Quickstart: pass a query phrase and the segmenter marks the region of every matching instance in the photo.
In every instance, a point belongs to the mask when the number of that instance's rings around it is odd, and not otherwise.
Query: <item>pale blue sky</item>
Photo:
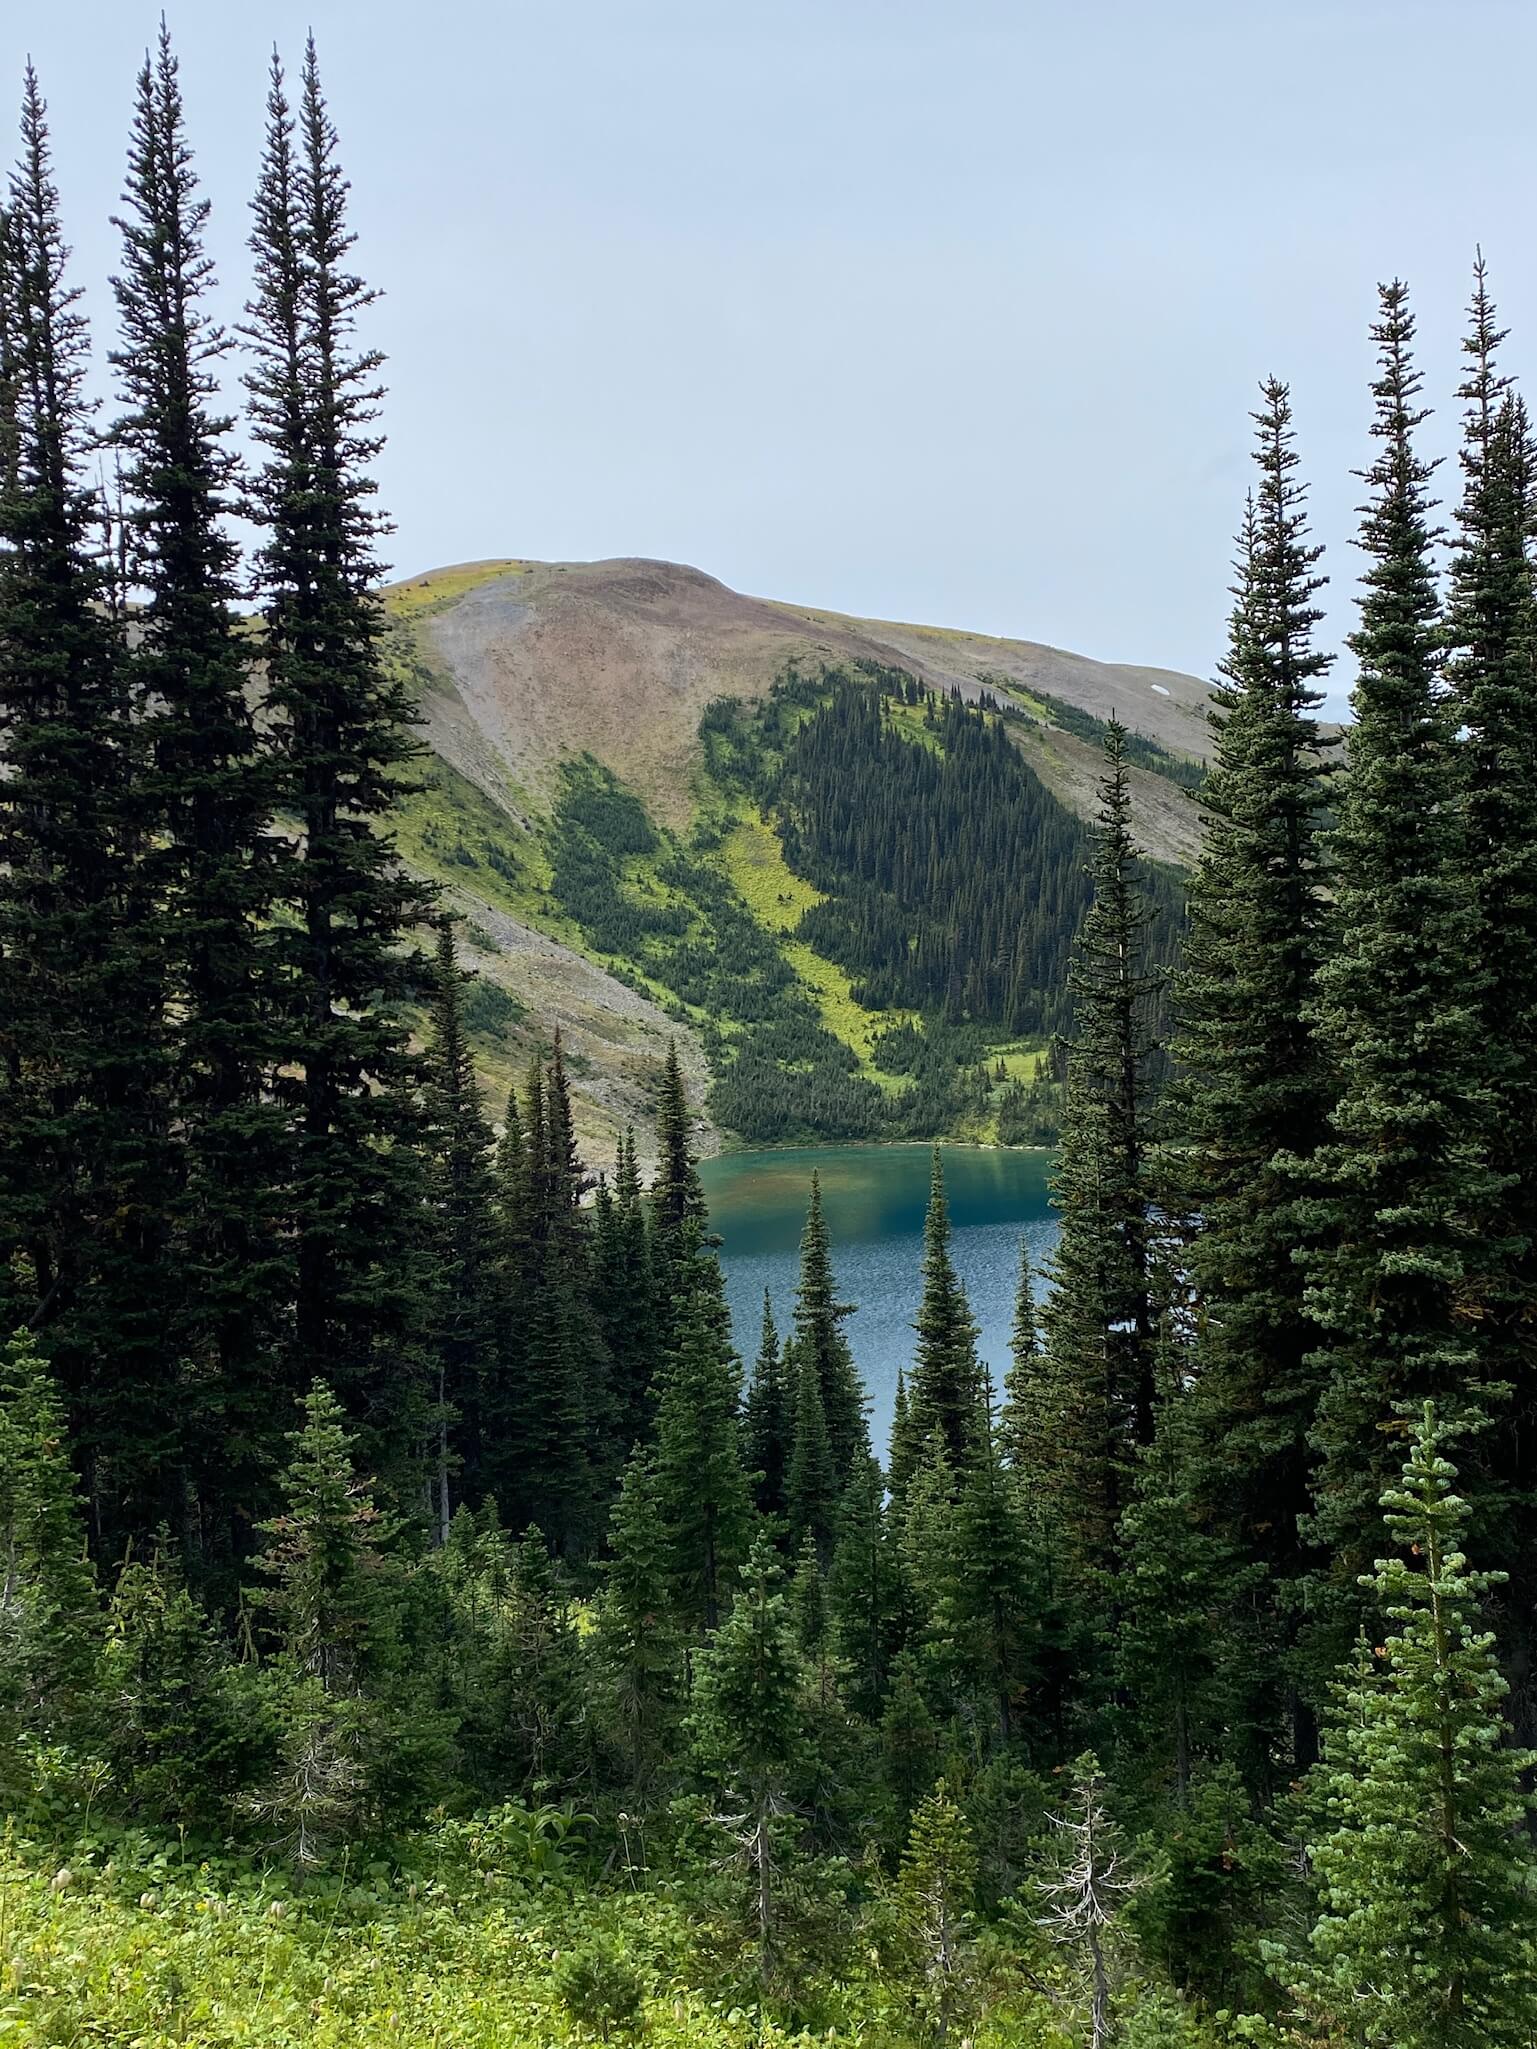
[[[1221,648],[1230,539],[1246,482],[1247,412],[1256,378],[1272,370],[1292,380],[1320,534],[1331,546],[1333,634],[1349,627],[1353,469],[1365,456],[1373,281],[1401,271],[1416,289],[1438,451],[1454,446],[1456,351],[1474,244],[1481,239],[1512,335],[1509,366],[1537,368],[1535,9],[1524,0],[1182,0],[1008,5],[979,0],[602,0],[538,7],[479,0],[184,0],[170,7],[229,309],[243,296],[245,212],[259,138],[265,57],[274,38],[294,62],[313,23],[354,192],[362,269],[385,290],[370,330],[391,357],[383,488],[402,571],[483,555],[655,555],[693,562],[745,590],[858,612],[955,624],[1208,673]],[[33,53],[49,99],[78,273],[103,327],[131,76],[159,10],[136,0],[11,0],[0,19],[0,77]]]

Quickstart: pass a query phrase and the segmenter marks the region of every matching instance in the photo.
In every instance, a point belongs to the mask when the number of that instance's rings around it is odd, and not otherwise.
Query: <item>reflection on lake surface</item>
[[[701,1170],[720,1253],[737,1342],[748,1370],[758,1348],[763,1295],[767,1287],[782,1335],[790,1328],[800,1241],[812,1170],[819,1171],[841,1298],[858,1306],[844,1326],[868,1392],[873,1442],[884,1456],[898,1369],[910,1370],[921,1285],[922,1232],[929,1187],[931,1148],[918,1146],[828,1146],[729,1154],[704,1163]],[[981,1350],[1000,1389],[1006,1366],[1022,1235],[1037,1266],[1055,1242],[1057,1224],[1046,1200],[1050,1154],[947,1145],[941,1151],[953,1229],[952,1254],[980,1328]]]

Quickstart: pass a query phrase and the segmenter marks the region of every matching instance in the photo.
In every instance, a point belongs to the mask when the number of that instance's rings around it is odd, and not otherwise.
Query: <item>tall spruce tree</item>
[[[789,1350],[795,1382],[793,1440],[786,1482],[787,1525],[792,1554],[808,1542],[813,1546],[819,1569],[825,1571],[830,1561],[836,1528],[840,1490],[837,1465],[823,1405],[821,1377],[814,1354],[796,1339]]]
[[[420,1307],[417,1073],[401,1008],[419,979],[405,938],[429,910],[427,892],[403,870],[387,827],[415,748],[409,691],[382,659],[376,544],[386,525],[373,505],[380,356],[354,339],[373,294],[349,266],[354,238],[346,226],[346,187],[312,41],[306,51],[298,116],[291,111],[280,64],[274,59],[253,234],[256,286],[244,330],[254,361],[247,377],[253,431],[266,452],[252,508],[267,531],[258,566],[265,595],[267,698],[279,762],[279,798],[298,834],[279,876],[279,938],[285,982],[282,1094],[293,1112],[292,1212],[297,1264],[294,1353],[300,1383],[324,1371],[382,1459],[397,1468],[421,1434],[416,1361]]]
[[[999,1435],[990,1424],[990,1390],[972,1461],[962,1477],[955,1512],[957,1547],[960,1565],[950,1622],[978,1693],[990,1705],[993,1739],[1006,1746],[1020,1729],[1024,1696],[1036,1673],[1046,1617],[1020,1482],[1003,1460]]]
[[[598,1656],[611,1688],[613,1720],[631,1786],[641,1788],[662,1767],[676,1723],[683,1691],[682,1641],[672,1615],[670,1570],[672,1561],[653,1456],[648,1448],[638,1446],[630,1455],[611,1517],[604,1589],[598,1616]]]
[[[1524,1742],[1537,1736],[1537,1382],[1537,1346],[1530,1310],[1537,1283],[1537,1168],[1527,1136],[1537,1127],[1537,608],[1529,546],[1537,519],[1537,482],[1527,413],[1499,369],[1500,331],[1480,256],[1464,344],[1462,491],[1453,537],[1446,634],[1450,649],[1446,672],[1462,734],[1468,840],[1476,897],[1477,954],[1482,970],[1481,1039],[1493,1093],[1489,1141],[1491,1163],[1503,1179],[1483,1278],[1492,1311],[1480,1334],[1495,1376],[1512,1385],[1512,1413],[1490,1444],[1497,1482],[1506,1499],[1511,1590],[1504,1604],[1504,1650],[1513,1683],[1513,1711]]]
[[[111,358],[125,410],[111,432],[124,463],[126,573],[145,600],[137,614],[131,678],[140,716],[143,857],[166,996],[176,1020],[169,1093],[179,1144],[174,1210],[174,1346],[189,1374],[176,1399],[188,1437],[194,1542],[200,1536],[227,1552],[243,1548],[280,1451],[274,1365],[291,1290],[276,1201],[282,1180],[283,1113],[267,1089],[276,1046],[272,952],[266,925],[274,888],[268,824],[273,782],[248,700],[249,640],[237,621],[239,552],[229,526],[241,480],[217,381],[230,339],[208,310],[216,279],[204,242],[209,211],[193,166],[176,60],[165,25],[137,80],[122,217],[123,269],[113,281],[122,342]]]
[[[977,1327],[949,1253],[950,1225],[940,1153],[937,1145],[933,1152],[929,1201],[925,1225],[921,1301],[915,1326],[918,1340],[913,1368],[905,1389],[908,1410],[907,1427],[922,1444],[937,1432],[954,1467],[964,1465],[976,1447],[983,1427],[981,1371],[977,1355]]]
[[[1393,1551],[1370,1574],[1372,1606],[1390,1625],[1375,1654],[1364,1640],[1337,1691],[1336,1711],[1312,1789],[1319,1827],[1309,1849],[1318,1913],[1305,1959],[1287,1976],[1303,2015],[1342,2031],[1338,2039],[1400,2049],[1526,2049],[1537,1992],[1537,1948],[1530,1935],[1537,1877],[1528,1838],[1518,1825],[1529,1804],[1519,1785],[1533,1755],[1505,1747],[1503,1713],[1507,1693],[1481,1609],[1501,1575],[1473,1571],[1463,1553],[1470,1507],[1454,1490],[1458,1471],[1445,1456],[1446,1432],[1427,1402],[1398,1484],[1386,1490],[1382,1504]]]
[[[795,1346],[803,1367],[808,1360],[814,1369],[838,1488],[845,1485],[858,1456],[869,1448],[863,1391],[850,1349],[841,1327],[854,1308],[838,1300],[832,1269],[830,1241],[823,1209],[819,1174],[814,1171],[801,1247],[801,1266],[794,1315]]]
[[[1300,1529],[1310,1507],[1308,1438],[1319,1398],[1318,1330],[1304,1304],[1305,1273],[1295,1254],[1305,1235],[1314,1158],[1326,1134],[1333,1082],[1312,1013],[1317,973],[1329,939],[1327,881],[1321,844],[1329,771],[1317,716],[1330,657],[1314,647],[1321,550],[1309,540],[1288,387],[1269,378],[1255,419],[1258,480],[1241,533],[1228,650],[1210,714],[1214,750],[1200,793],[1203,841],[1188,893],[1189,928],[1175,988],[1177,1072],[1158,1169],[1165,1207],[1190,1225],[1185,1256],[1202,1323],[1199,1362],[1205,1453],[1196,1489],[1216,1535],[1269,1572],[1280,1630],[1291,1630],[1300,1604],[1296,1584],[1311,1564]],[[1312,1747],[1311,1711],[1292,1687],[1292,1743],[1304,1764]]]
[[[0,216],[0,443],[0,747],[6,771],[0,778],[0,1266],[13,1320],[29,1322],[55,1362],[69,1406],[74,1440],[85,1469],[93,1533],[104,1548],[183,1510],[184,1432],[169,1344],[165,1251],[172,1164],[167,1132],[164,1010],[142,847],[152,822],[144,817],[124,647],[95,545],[96,508],[84,480],[91,436],[86,323],[70,281],[43,98],[29,66],[22,105],[21,151]]]
[[[595,1532],[592,1425],[595,1419],[600,1338],[591,1298],[590,1248],[579,1202],[585,1181],[574,1148],[563,1066],[553,1060],[547,1068],[536,1056],[530,1067],[522,1118],[511,1103],[498,1161],[497,1226],[501,1242],[501,1329],[494,1387],[488,1393],[481,1427],[483,1482],[507,1520],[534,1519],[563,1555],[582,1551]]]
[[[753,1483],[757,1505],[764,1514],[782,1518],[787,1512],[787,1483],[795,1437],[795,1389],[791,1384],[787,1347],[782,1349],[769,1295],[765,1289],[761,1341],[746,1399],[744,1421],[744,1455]]]
[[[483,1113],[479,1087],[464,1027],[462,974],[457,962],[452,922],[445,919],[440,929],[436,961],[436,990],[425,1067],[425,1095],[428,1159],[427,1193],[433,1233],[431,1339],[436,1375],[435,1396],[437,1444],[435,1494],[438,1541],[446,1542],[452,1514],[452,1492],[460,1477],[472,1497],[478,1494],[482,1463],[479,1394],[494,1371],[497,1300],[497,1250],[493,1211],[492,1135]]]
[[[1015,1387],[1011,1429],[1069,1573],[1079,1578],[1115,1568],[1118,1526],[1135,1447],[1150,1440],[1153,1422],[1156,1337],[1149,1260],[1149,1070],[1154,1049],[1150,1013],[1159,978],[1147,963],[1151,911],[1140,881],[1131,827],[1125,729],[1112,719],[1107,732],[1093,873],[1094,895],[1073,962],[1074,1030],[1069,1044],[1062,1141],[1052,1192],[1062,1223],[1042,1319],[1044,1341],[1031,1388]]]
[[[644,1199],[636,1162],[633,1130],[620,1135],[614,1186],[600,1185],[594,1208],[592,1254],[592,1300],[602,1347],[607,1359],[612,1448],[621,1459],[646,1430],[651,1411],[651,1388],[656,1364],[655,1327],[656,1312]]]
[[[1477,1402],[1489,1370],[1471,1333],[1485,1296],[1484,1267],[1498,1249],[1487,1237],[1499,1181],[1486,1161],[1490,1093],[1481,1034],[1482,973],[1476,947],[1452,710],[1439,688],[1441,649],[1427,466],[1415,450],[1420,378],[1412,363],[1414,324],[1404,284],[1381,286],[1373,434],[1378,444],[1360,536],[1368,561],[1353,648],[1358,664],[1349,770],[1332,844],[1339,940],[1317,969],[1317,1020],[1339,1074],[1305,1305],[1326,1333],[1319,1363],[1327,1375],[1317,1417],[1316,1537],[1330,1549],[1347,1642],[1358,1576],[1369,1567],[1377,1538],[1377,1502],[1394,1477],[1402,1402],[1435,1398],[1450,1412]]]
[[[660,1372],[655,1447],[657,1498],[666,1534],[675,1613],[688,1629],[709,1634],[717,1628],[733,1588],[735,1572],[748,1554],[753,1520],[751,1492],[742,1458],[739,1366],[722,1326],[717,1287],[695,1284],[673,1315],[674,1341]]]
[[[828,1575],[827,1596],[833,1644],[846,1674],[847,1697],[854,1710],[871,1722],[878,1720],[896,1640],[899,1591],[882,1473],[872,1455],[858,1465],[846,1488],[840,1508],[838,1538]]]
[[[1029,1243],[1021,1239],[1019,1271],[1010,1339],[1010,1363],[1005,1376],[1005,1399],[999,1425],[1000,1446],[1007,1461],[1023,1477],[1028,1477],[1027,1466],[1030,1450],[1028,1434],[1033,1390],[1039,1370],[1040,1350],[1040,1325],[1034,1290]]]

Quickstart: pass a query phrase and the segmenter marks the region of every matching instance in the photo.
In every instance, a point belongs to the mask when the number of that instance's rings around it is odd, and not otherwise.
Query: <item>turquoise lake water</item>
[[[872,1439],[882,1455],[888,1438],[897,1372],[911,1366],[921,1281],[922,1232],[929,1187],[931,1149],[919,1146],[831,1146],[728,1154],[704,1163],[701,1170],[721,1257],[737,1343],[748,1371],[758,1348],[765,1287],[783,1335],[791,1323],[801,1233],[813,1168],[819,1172],[842,1300],[858,1305],[845,1327],[869,1396]],[[1022,1237],[1037,1266],[1054,1244],[1057,1226],[1046,1197],[1050,1154],[947,1145],[941,1151],[953,1229],[952,1254],[980,1328],[982,1352],[1000,1389],[1008,1351]]]

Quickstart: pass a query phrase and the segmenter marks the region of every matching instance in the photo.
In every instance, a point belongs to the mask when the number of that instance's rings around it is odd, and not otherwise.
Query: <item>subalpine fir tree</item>
[[[271,774],[248,699],[250,644],[238,625],[239,553],[229,525],[241,484],[229,419],[220,411],[218,373],[231,344],[208,308],[216,279],[203,242],[210,207],[198,190],[175,57],[165,25],[137,80],[124,202],[122,272],[113,280],[122,342],[111,358],[125,411],[112,427],[127,501],[124,546],[129,584],[141,591],[130,671],[140,718],[143,859],[175,1041],[168,1093],[181,1146],[174,1202],[175,1324],[170,1343],[192,1374],[175,1399],[185,1427],[200,1535],[227,1553],[245,1544],[281,1447],[274,1363],[291,1286],[276,1206],[282,1179],[283,1113],[267,1088],[274,1055],[274,989],[267,919],[272,897]]]
[[[338,1836],[355,1827],[376,1805],[371,1779],[387,1762],[395,1735],[369,1693],[395,1659],[400,1585],[390,1549],[391,1529],[353,1465],[354,1440],[335,1395],[317,1379],[303,1402],[303,1423],[288,1435],[293,1453],[281,1480],[282,1511],[260,1526],[268,1544],[253,1562],[263,1577],[252,1594],[278,1656],[267,1669],[269,1704],[279,1731],[278,1760],[266,1786],[251,1798],[252,1809],[268,1822],[302,1868],[321,1862]]]
[[[674,1340],[659,1379],[655,1447],[657,1498],[667,1540],[674,1613],[689,1631],[711,1633],[717,1628],[750,1544],[753,1514],[750,1488],[742,1459],[739,1367],[722,1327],[717,1287],[695,1286],[673,1313]]]
[[[1537,1282],[1537,1170],[1524,1135],[1537,1126],[1537,609],[1529,547],[1537,516],[1537,478],[1527,413],[1497,366],[1502,340],[1480,257],[1464,344],[1462,495],[1454,531],[1446,626],[1450,652],[1445,671],[1461,729],[1469,849],[1477,851],[1473,871],[1482,1003],[1482,1043],[1494,1096],[1488,1143],[1492,1165],[1504,1178],[1490,1235],[1500,1250],[1483,1274],[1492,1310],[1480,1333],[1494,1376],[1512,1386],[1512,1408],[1489,1447],[1497,1485],[1506,1496],[1503,1554],[1511,1566],[1512,1592],[1506,1603],[1505,1657],[1515,1683],[1514,1710],[1523,1741],[1537,1736],[1537,1708],[1532,1681],[1537,1642],[1529,1622],[1537,1599],[1537,1361],[1529,1308]]]
[[[652,1453],[637,1446],[627,1463],[609,1526],[609,1552],[597,1626],[597,1657],[610,1691],[612,1721],[631,1787],[644,1788],[666,1761],[683,1691],[682,1640],[672,1619],[671,1551]]]
[[[894,1395],[893,1414],[888,1454],[889,1481],[894,1500],[901,1501],[915,1469],[921,1448],[921,1441],[914,1420],[903,1369],[899,1367]]]
[[[95,549],[95,507],[84,480],[90,447],[86,324],[69,275],[43,99],[29,66],[22,107],[21,152],[0,212],[0,669],[0,1142],[0,1270],[12,1320],[29,1322],[50,1350],[69,1406],[76,1450],[86,1474],[93,1532],[104,1547],[183,1509],[184,1420],[170,1379],[165,1248],[172,1165],[166,1130],[164,1013],[141,844],[152,823],[143,816],[123,643]]]
[[[790,1352],[796,1379],[792,1450],[786,1481],[787,1528],[792,1552],[798,1552],[809,1540],[823,1571],[830,1561],[836,1529],[840,1490],[835,1457],[823,1407],[820,1375],[814,1355],[796,1338]]]
[[[1340,1077],[1308,1270],[1307,1311],[1326,1331],[1320,1364],[1327,1376],[1313,1435],[1319,1456],[1314,1534],[1331,1551],[1344,1622],[1358,1609],[1357,1576],[1369,1566],[1377,1540],[1377,1502],[1394,1477],[1396,1422],[1405,1401],[1433,1398],[1453,1408],[1476,1403],[1489,1366],[1472,1334],[1489,1288],[1484,1277],[1503,1250],[1490,1233],[1499,1181],[1486,1155],[1491,1100],[1482,1023],[1483,975],[1476,940],[1452,708],[1439,687],[1442,629],[1437,600],[1427,465],[1415,451],[1420,379],[1411,361],[1414,326],[1405,286],[1380,287],[1375,441],[1360,541],[1369,563],[1352,647],[1358,662],[1349,770],[1332,844],[1338,941],[1317,969],[1317,1018]]]
[[[112,1770],[113,1798],[120,1811],[143,1824],[224,1834],[235,1818],[235,1801],[261,1762],[265,1729],[247,1668],[234,1667],[204,1612],[186,1587],[175,1560],[162,1553],[124,1566],[112,1599],[91,1703],[95,1748]]]
[[[1299,1604],[1295,1584],[1310,1566],[1299,1525],[1310,1509],[1308,1439],[1319,1396],[1318,1331],[1304,1305],[1305,1271],[1294,1255],[1306,1235],[1310,1166],[1325,1135],[1333,1082],[1312,1014],[1315,980],[1328,938],[1327,882],[1321,843],[1329,761],[1316,718],[1331,657],[1314,647],[1321,550],[1309,540],[1288,387],[1270,378],[1255,415],[1258,480],[1240,538],[1229,645],[1210,715],[1214,752],[1199,794],[1205,831],[1188,895],[1190,924],[1175,988],[1177,1073],[1159,1166],[1164,1206],[1190,1223],[1186,1261],[1201,1315],[1200,1380],[1208,1450],[1199,1486],[1217,1531],[1269,1574],[1283,1632]],[[1294,1699],[1293,1744],[1304,1763],[1311,1745],[1311,1719]]]
[[[651,1414],[651,1388],[656,1365],[655,1302],[644,1200],[636,1162],[633,1131],[620,1135],[613,1191],[601,1184],[594,1208],[592,1248],[592,1301],[607,1366],[612,1446],[622,1458],[645,1431]]]
[[[694,1755],[703,1770],[742,1810],[722,1819],[735,1844],[749,1884],[750,1918],[759,1954],[760,1978],[772,1975],[778,1930],[777,1889],[782,1818],[787,1815],[787,1783],[802,1743],[801,1671],[783,1587],[784,1573],[770,1533],[760,1529],[747,1560],[739,1569],[739,1587],[728,1619],[697,1659],[692,1719]]]
[[[1004,1456],[1016,1472],[1027,1477],[1030,1449],[1028,1434],[1032,1395],[1039,1369],[1040,1327],[1034,1292],[1029,1244],[1022,1240],[1019,1272],[1010,1342],[1010,1364],[1005,1375],[1005,1399],[999,1423],[999,1442]]]
[[[674,1339],[674,1306],[690,1293],[699,1256],[708,1244],[707,1210],[693,1146],[692,1122],[675,1040],[669,1041],[657,1108],[658,1162],[650,1193],[652,1262],[656,1289],[659,1346],[664,1353]]]
[[[579,1200],[585,1183],[574,1151],[563,1069],[535,1058],[530,1067],[523,1116],[512,1103],[497,1163],[496,1227],[501,1249],[500,1341],[494,1390],[487,1397],[481,1428],[484,1489],[496,1498],[504,1517],[536,1520],[563,1556],[582,1552],[595,1532],[592,1425],[594,1398],[607,1392],[598,1384],[601,1341],[591,1297],[590,1246]]]
[[[1189,1804],[1193,1775],[1200,1764],[1228,1757],[1247,1766],[1250,1779],[1263,1779],[1269,1760],[1269,1729],[1254,1707],[1280,1679],[1274,1628],[1257,1619],[1266,1595],[1264,1565],[1243,1559],[1230,1540],[1210,1528],[1203,1510],[1204,1438],[1197,1397],[1186,1384],[1185,1361],[1166,1335],[1155,1438],[1138,1452],[1121,1531],[1123,1563],[1113,1665],[1121,1708],[1121,1748],[1140,1785],[1165,1796],[1183,1813]]]
[[[1151,1437],[1154,1406],[1155,1320],[1150,1279],[1148,1166],[1149,1072],[1154,1047],[1149,1016],[1159,977],[1147,964],[1151,910],[1140,880],[1131,826],[1125,731],[1113,718],[1108,727],[1093,866],[1094,898],[1078,942],[1070,978],[1074,1007],[1059,1158],[1052,1194],[1062,1220],[1042,1322],[1045,1337],[1031,1386],[1012,1388],[1011,1430],[1071,1579],[1114,1570],[1119,1521],[1136,1446]]]
[[[979,1696],[990,1705],[996,1741],[1007,1746],[1020,1728],[1024,1696],[1036,1673],[1047,1622],[1047,1603],[1031,1542],[1021,1482],[1003,1460],[1000,1439],[989,1422],[983,1422],[969,1467],[962,1474],[955,1511],[956,1547],[959,1561],[950,1624]]]
[[[809,1359],[815,1371],[838,1488],[846,1484],[857,1457],[868,1448],[864,1395],[850,1349],[841,1327],[854,1308],[838,1300],[832,1270],[830,1241],[823,1209],[819,1174],[813,1171],[807,1215],[801,1243],[801,1264],[794,1314],[795,1347],[803,1368]]]
[[[898,1911],[914,1956],[921,1993],[920,2002],[936,2043],[943,2046],[968,2003],[968,1949],[972,1925],[977,1872],[976,1849],[971,1827],[941,1779],[915,1811],[901,1862],[897,1890]]]
[[[781,1345],[769,1295],[765,1289],[761,1341],[746,1399],[744,1422],[744,1458],[753,1481],[756,1504],[765,1515],[784,1518],[788,1508],[787,1485],[795,1434],[795,1389],[791,1386],[785,1348]]]
[[[252,238],[256,284],[244,331],[254,359],[247,377],[254,435],[267,453],[252,495],[266,537],[258,561],[265,602],[267,701],[278,760],[278,799],[298,831],[279,877],[279,948],[285,984],[282,1094],[293,1112],[293,1170],[288,1192],[297,1260],[294,1354],[299,1383],[324,1372],[390,1465],[399,1466],[421,1433],[415,1357],[421,1308],[417,1072],[401,1010],[418,978],[404,939],[429,910],[427,893],[402,867],[387,827],[415,747],[409,690],[382,661],[376,546],[385,524],[373,505],[379,354],[355,342],[356,325],[374,296],[349,266],[353,237],[346,225],[346,188],[312,42],[306,51],[298,116],[291,112],[280,65],[274,60]]]
[[[900,1834],[905,1834],[914,1811],[933,1786],[939,1751],[938,1734],[924,1694],[917,1654],[904,1648],[893,1659],[889,1685],[880,1714],[881,1766],[885,1792]]]
[[[72,1467],[63,1404],[50,1369],[28,1333],[21,1330],[0,1349],[0,1740],[7,1744],[24,1732],[51,1737],[70,1729],[88,1695],[101,1622],[94,1578],[84,1556],[84,1525],[77,1481]]]
[[[462,983],[451,921],[444,921],[439,933],[432,1025],[425,1061],[427,1192],[433,1249],[431,1345],[435,1369],[436,1447],[435,1506],[439,1542],[446,1541],[453,1508],[452,1489],[462,1484],[474,1499],[481,1476],[479,1394],[493,1372],[497,1341],[497,1247],[493,1208],[492,1134],[483,1113],[478,1082],[464,1027]]]
[[[934,1148],[929,1201],[925,1225],[921,1300],[916,1324],[917,1344],[914,1365],[905,1389],[908,1408],[908,1428],[921,1442],[938,1432],[952,1465],[959,1467],[970,1458],[982,1426],[981,1374],[977,1354],[977,1328],[949,1253],[950,1227],[941,1156]]]
[[[870,1722],[878,1718],[896,1638],[899,1597],[881,1470],[872,1456],[866,1456],[856,1467],[842,1498],[837,1542],[828,1574],[827,1596],[833,1643],[844,1674],[849,1706]]]
[[[1387,1619],[1387,1635],[1374,1652],[1364,1641],[1343,1680],[1313,1788],[1319,1827],[1308,1854],[1319,1911],[1305,1958],[1286,1975],[1302,2014],[1348,2041],[1401,2049],[1527,2049],[1537,1988],[1537,1950],[1531,1932],[1537,1873],[1522,1819],[1530,1803],[1520,1786],[1533,1755],[1506,1747],[1506,1691],[1483,1614],[1487,1594],[1504,1576],[1473,1571],[1462,1552],[1470,1507],[1454,1490],[1458,1471],[1444,1455],[1447,1433],[1427,1402],[1398,1485],[1385,1492],[1382,1506],[1395,1554],[1379,1560],[1370,1579],[1371,1609]]]
[[[523,1294],[521,1370],[512,1390],[511,1446],[521,1448],[521,1494],[502,1508],[532,1514],[561,1555],[580,1554],[594,1535],[594,1476],[608,1460],[599,1436],[609,1418],[606,1362],[592,1300],[591,1245],[582,1199],[588,1183],[577,1152],[559,1034],[538,1088],[531,1085],[528,1109],[529,1216],[530,1236]]]

